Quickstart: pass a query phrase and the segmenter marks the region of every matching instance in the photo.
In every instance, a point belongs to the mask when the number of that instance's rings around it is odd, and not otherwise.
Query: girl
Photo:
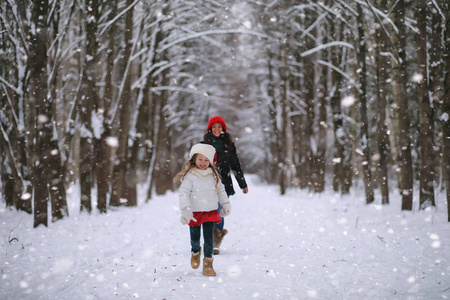
[[[241,165],[236,152],[236,149],[230,135],[227,131],[227,127],[225,122],[220,116],[214,116],[208,121],[207,132],[204,136],[204,141],[208,144],[213,145],[217,152],[217,162],[216,167],[222,179],[222,183],[224,184],[227,195],[228,196],[234,195],[235,193],[230,172],[233,172],[238,183],[244,194],[248,193],[248,189]],[[224,219],[219,223],[215,224],[214,235],[214,254],[216,255],[220,253],[220,247],[224,236],[228,233],[227,229],[224,229]],[[219,205],[219,213],[221,209]]]
[[[227,216],[230,212],[231,206],[224,187],[216,170],[212,165],[215,154],[215,149],[211,145],[203,144],[196,144],[191,149],[189,156],[189,160],[184,164],[182,170],[175,176],[174,181],[181,181],[179,192],[179,199],[181,214],[181,223],[190,225],[191,261],[191,265],[193,269],[197,269],[200,264],[201,249],[200,244],[200,238],[201,226],[203,227],[204,249],[203,274],[207,276],[215,276],[216,274],[213,268],[213,245],[214,223],[221,222],[221,216]],[[218,202],[223,207],[219,216],[218,207]]]

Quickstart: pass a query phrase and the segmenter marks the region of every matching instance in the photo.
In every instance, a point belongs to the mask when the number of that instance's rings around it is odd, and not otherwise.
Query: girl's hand
[[[248,187],[247,187],[242,190],[244,194],[247,194],[248,192]]]
[[[185,225],[190,223],[191,220],[195,221],[194,222],[198,221],[194,218],[193,213],[190,208],[191,207],[187,207],[181,210],[181,214],[180,222]]]
[[[220,216],[224,217],[229,215],[229,214],[231,210],[231,205],[229,202],[227,203],[222,204],[222,208],[220,212]]]

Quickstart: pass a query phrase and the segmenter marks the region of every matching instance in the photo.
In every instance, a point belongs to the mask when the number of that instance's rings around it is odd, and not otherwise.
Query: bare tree
[[[377,88],[376,98],[377,112],[377,121],[376,138],[378,149],[378,154],[375,161],[378,173],[378,181],[380,185],[381,191],[382,204],[389,204],[388,166],[388,140],[386,119],[387,107],[387,96],[388,92],[387,81],[388,64],[387,51],[387,40],[386,35],[388,34],[385,30],[384,26],[378,25],[375,37],[376,39],[376,52]],[[378,3],[382,11],[386,13],[387,5],[387,0],[380,0]]]
[[[136,181],[135,170],[130,170],[128,162],[129,154],[129,150],[128,143],[129,137],[132,92],[131,91],[131,79],[130,69],[132,64],[133,34],[134,5],[132,0],[127,0],[126,5],[125,22],[124,39],[125,47],[123,55],[123,61],[125,66],[121,86],[121,90],[118,97],[119,103],[120,114],[117,155],[117,163],[114,169],[112,192],[110,205],[117,206],[122,205],[133,206],[137,205],[137,202],[135,190],[137,182]]]
[[[98,49],[97,32],[99,16],[99,4],[97,0],[87,0],[84,4],[82,13],[84,17],[83,23],[85,31],[85,54],[83,63],[82,88],[79,110],[81,122],[81,132],[79,141],[80,153],[79,169],[80,171],[80,190],[81,194],[80,209],[85,210],[90,213],[92,209],[91,192],[93,185],[94,168],[92,153],[94,153],[94,132],[92,122],[92,118],[95,114],[95,107],[98,102],[97,83],[98,53]]]
[[[47,25],[48,19],[49,5],[48,1],[42,1],[32,6],[32,14],[31,21],[36,30],[32,32],[30,39],[30,58],[29,62],[30,68],[30,96],[35,105],[35,111],[36,121],[35,125],[36,131],[35,140],[36,138],[35,149],[33,159],[33,170],[34,202],[34,228],[42,224],[47,226],[48,220],[48,211],[47,206],[51,194],[58,199],[53,199],[52,204],[59,206],[58,209],[54,209],[53,219],[61,218],[67,210],[65,195],[64,181],[60,175],[61,169],[60,150],[54,147],[56,143],[52,143],[54,130],[52,104],[52,99],[48,97],[48,83],[47,67],[48,59],[47,52],[48,30]],[[50,193],[49,188],[58,191]],[[51,164],[54,159],[58,162],[55,164]],[[53,176],[57,174],[56,178]]]
[[[444,74],[444,90],[443,117],[442,119],[443,123],[442,129],[443,135],[443,148],[444,168],[445,172],[443,176],[445,183],[447,203],[448,222],[450,222],[450,4],[448,2],[445,8],[446,13],[445,16],[445,35],[444,61],[446,70]]]
[[[316,180],[314,187],[315,192],[320,193],[325,190],[326,159],[327,145],[327,135],[329,124],[327,117],[327,108],[329,101],[329,96],[328,83],[329,75],[328,68],[322,66],[321,69],[320,81],[319,86],[320,90],[318,94],[319,100],[319,107],[317,140],[317,151],[315,160]],[[326,44],[328,39],[326,33],[329,24],[324,24],[323,29],[323,43]],[[328,51],[323,51],[322,58],[325,62],[328,57]]]
[[[419,111],[420,127],[419,126],[420,136],[420,210],[430,206],[435,206],[434,187],[434,150],[433,146],[434,128],[431,118],[431,113],[429,93],[429,86],[427,48],[428,39],[427,28],[427,4],[426,0],[417,0],[417,12],[416,14],[418,26],[418,32],[416,37],[417,41],[417,59],[418,71],[416,75]]]
[[[343,81],[342,74],[339,72],[343,56],[342,52],[338,47],[334,47],[331,51],[331,63],[335,68],[332,72],[332,93],[330,101],[333,118],[334,146],[333,173],[333,187],[336,192],[340,190],[344,194],[348,194],[350,189],[352,179],[351,166],[351,155],[352,153],[348,135],[344,127],[344,116],[341,107],[341,92]],[[337,34],[335,31],[336,26],[335,21],[337,20],[331,19],[330,35],[337,38],[337,40],[341,40],[342,34],[341,29]]]
[[[413,198],[413,173],[411,152],[410,129],[410,122],[408,112],[407,77],[406,66],[406,23],[405,0],[400,0],[396,1],[389,1],[389,8],[392,12],[391,17],[395,27],[389,27],[393,46],[397,47],[392,49],[393,54],[392,65],[393,108],[394,112],[396,145],[398,156],[396,160],[399,186],[402,197],[402,210],[412,210]]]
[[[3,192],[7,205],[32,214],[32,184],[30,184],[32,171],[30,156],[28,151],[30,138],[26,133],[29,122],[33,121],[28,116],[26,109],[26,90],[29,78],[29,70],[26,60],[22,59],[29,52],[26,38],[29,34],[29,25],[26,21],[26,5],[18,6],[16,14],[9,2],[3,2],[0,6],[0,43],[2,51],[0,58],[0,101],[1,105],[0,116],[0,146],[2,150],[1,176],[4,188]]]
[[[367,79],[366,56],[366,50],[364,28],[365,28],[363,18],[363,10],[361,4],[357,4],[357,10],[358,12],[357,19],[358,37],[357,42],[359,46],[357,54],[358,59],[359,83],[358,93],[360,113],[360,120],[359,133],[360,131],[359,141],[362,152],[362,166],[365,190],[366,194],[366,203],[368,204],[374,202],[374,195],[372,183],[371,164],[371,157],[369,142],[370,141],[368,128],[369,126],[369,121],[367,115]]]
[[[117,29],[116,22],[113,21],[117,14],[117,1],[111,1],[103,8],[109,8],[109,25],[105,33],[105,39],[107,46],[105,50],[105,75],[104,82],[103,97],[98,99],[98,103],[96,109],[97,116],[101,121],[100,136],[95,135],[96,139],[94,145],[96,155],[96,159],[95,163],[97,171],[97,208],[102,214],[107,212],[108,192],[110,189],[112,179],[111,164],[110,160],[112,151],[115,147],[115,143],[111,143],[112,135],[112,126],[110,125],[111,115],[111,108],[114,95],[114,66],[116,33]]]

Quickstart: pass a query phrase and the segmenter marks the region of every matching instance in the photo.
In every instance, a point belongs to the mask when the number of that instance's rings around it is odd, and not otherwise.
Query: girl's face
[[[223,129],[222,125],[221,125],[217,123],[215,124],[211,127],[212,132],[215,137],[219,137],[223,130]]]
[[[195,158],[195,163],[196,167],[202,170],[206,170],[209,166],[210,165],[210,161],[203,155],[198,153],[196,159]]]

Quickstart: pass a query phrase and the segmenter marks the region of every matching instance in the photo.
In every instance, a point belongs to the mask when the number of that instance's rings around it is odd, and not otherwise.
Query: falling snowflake
[[[414,73],[414,75],[412,77],[412,81],[418,83],[420,83],[423,79],[423,75],[419,73]]]
[[[106,140],[107,145],[109,145],[109,146],[114,148],[118,147],[118,139],[115,137],[108,137]]]
[[[355,104],[356,100],[354,96],[350,95],[351,96],[347,96],[342,99],[341,103],[343,107],[350,107]]]

